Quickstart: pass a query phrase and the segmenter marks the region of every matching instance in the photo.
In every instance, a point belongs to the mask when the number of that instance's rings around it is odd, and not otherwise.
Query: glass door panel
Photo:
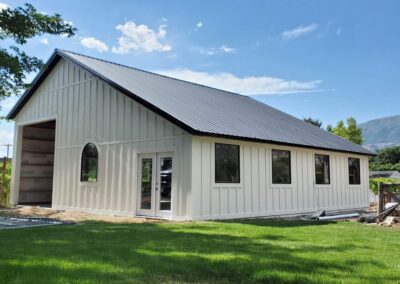
[[[172,157],[160,157],[159,160],[159,182],[160,180],[159,189],[159,210],[168,211],[172,210],[171,209],[171,202],[172,180]]]
[[[153,165],[153,159],[151,158],[143,158],[141,161],[141,194],[140,201],[141,199],[140,207],[141,209],[150,210],[152,209],[152,202],[153,180],[153,175],[152,171]]]
[[[138,161],[138,187],[137,210],[137,214],[146,216],[161,217],[167,218],[171,216],[172,202],[172,169],[173,159],[171,153],[151,153],[147,154],[140,154]]]

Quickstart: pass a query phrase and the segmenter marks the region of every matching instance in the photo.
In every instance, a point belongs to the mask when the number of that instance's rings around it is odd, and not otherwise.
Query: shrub
[[[6,164],[5,184],[5,192],[4,196],[0,196],[0,205],[7,205],[8,198],[10,191],[11,170],[11,162],[9,159]],[[0,176],[1,186],[3,186],[2,175],[2,163],[1,161],[0,168]]]

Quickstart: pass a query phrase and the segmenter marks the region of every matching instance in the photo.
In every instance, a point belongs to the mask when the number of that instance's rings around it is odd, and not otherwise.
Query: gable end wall
[[[137,180],[137,157],[140,152],[174,151],[173,218],[186,218],[190,195],[191,135],[175,125],[124,95],[106,83],[71,62],[61,59],[15,118],[15,147],[13,157],[17,164],[13,169],[11,200],[14,204],[18,202],[18,191],[19,181],[18,164],[23,125],[56,118],[55,156],[52,207],[58,209],[77,209],[114,214],[132,215],[136,214]],[[81,152],[86,142],[94,142],[99,148],[99,163],[98,182],[94,184],[85,184],[80,182],[80,168]]]

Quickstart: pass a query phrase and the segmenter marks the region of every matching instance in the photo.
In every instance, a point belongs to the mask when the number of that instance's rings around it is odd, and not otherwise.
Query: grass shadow
[[[326,241],[321,237],[320,226],[293,226],[266,220],[260,223],[251,221],[242,223],[222,222],[209,222],[126,224],[86,223],[80,226],[25,229],[23,234],[18,230],[5,232],[0,238],[0,283],[19,283],[23,282],[46,283],[62,282],[101,283],[150,283],[169,282],[192,283],[242,283],[257,282],[280,283],[336,283],[340,278],[355,282],[362,276],[365,282],[376,281],[394,281],[395,274],[386,272],[378,275],[374,273],[358,274],[360,270],[382,271],[389,268],[383,258],[371,260],[363,255],[364,247],[351,239],[351,230],[344,228],[344,241]],[[368,255],[375,252],[367,251]]]
[[[258,226],[276,227],[280,228],[291,227],[316,226],[324,226],[334,224],[341,221],[327,221],[309,220],[305,220],[298,218],[282,219],[284,218],[255,218],[253,219],[233,219],[213,221],[215,222],[239,224]]]

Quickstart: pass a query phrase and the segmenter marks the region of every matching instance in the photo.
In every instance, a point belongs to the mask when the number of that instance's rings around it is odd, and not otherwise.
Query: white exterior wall
[[[348,154],[225,139],[193,136],[131,99],[72,63],[61,59],[45,80],[15,118],[15,131],[11,193],[11,203],[16,204],[18,200],[22,139],[22,127],[29,124],[56,119],[56,129],[52,206],[57,209],[75,209],[110,214],[135,215],[138,194],[137,173],[137,161],[139,153],[173,151],[173,175],[172,214],[174,219],[211,219],[249,217],[313,212],[319,209],[330,210],[361,208],[368,208],[368,157]],[[240,145],[240,184],[214,184],[214,142]],[[272,185],[271,180],[271,148],[276,149],[286,149],[291,151],[292,185]],[[93,142],[98,146],[99,152],[98,182],[94,184],[80,183],[80,171],[81,151],[87,142]],[[315,186],[314,153],[330,154],[331,186]],[[361,158],[361,185],[351,187],[348,183],[347,157]]]
[[[368,173],[368,157],[349,154],[275,145],[206,137],[198,137],[194,136],[192,141],[192,194],[191,215],[192,219],[210,219],[266,216],[314,212],[318,210],[337,210],[361,208],[367,208],[369,204]],[[214,180],[215,170],[214,151],[216,142],[221,143],[240,145],[240,184],[215,184]],[[291,151],[291,169],[292,185],[277,185],[271,183],[271,149],[282,149]],[[314,156],[316,154],[328,154],[330,158],[330,185],[315,185]],[[360,158],[361,185],[348,185],[348,157]]]
[[[137,163],[138,153],[153,152],[173,152],[173,169],[172,212],[173,218],[185,218],[188,214],[188,198],[190,194],[191,136],[181,129],[113,88],[76,65],[61,59],[45,80],[15,118],[15,146],[13,157],[14,165],[12,177],[11,203],[15,205],[18,201],[19,178],[21,154],[21,133],[23,125],[54,119],[56,120],[56,129],[53,192],[52,207],[58,209],[81,209],[106,213],[132,215],[136,214],[137,187]],[[81,151],[87,142],[95,142],[99,151],[98,183],[80,183],[80,171]]]

